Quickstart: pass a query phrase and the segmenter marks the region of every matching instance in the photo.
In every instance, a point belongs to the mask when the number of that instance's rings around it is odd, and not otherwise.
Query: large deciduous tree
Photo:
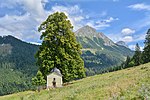
[[[46,80],[46,75],[50,73],[50,72],[54,67],[59,68],[63,76],[63,80],[66,82],[75,79],[77,79],[85,77],[85,74],[84,63],[81,57],[81,46],[76,40],[75,34],[73,32],[73,27],[65,14],[61,12],[56,12],[56,13],[49,15],[47,19],[41,24],[39,28],[39,32],[42,32],[42,34],[40,38],[42,40],[42,44],[40,47],[38,52],[36,53],[37,63],[39,66],[39,70],[41,71],[45,78]]]

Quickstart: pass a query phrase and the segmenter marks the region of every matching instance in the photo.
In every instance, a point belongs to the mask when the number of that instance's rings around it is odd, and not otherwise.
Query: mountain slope
[[[125,60],[127,56],[131,56],[133,55],[133,51],[132,51],[128,48],[124,46],[116,44],[112,40],[107,37],[102,33],[96,32],[97,31],[93,28],[89,26],[84,26],[75,32],[77,39],[78,42],[82,45],[83,49],[82,48],[83,54],[82,56],[85,62],[85,66],[88,68],[93,68],[91,69],[99,70],[103,68],[119,65],[121,62]]]
[[[36,72],[37,71],[37,67],[35,65],[36,60],[35,60],[34,56],[36,52],[37,51],[39,46],[32,44],[27,43],[20,40],[14,37],[9,35],[9,36],[0,37],[0,63],[6,64],[4,63],[10,63],[14,64],[13,69],[20,71],[23,73],[30,75]]]
[[[22,41],[18,39],[13,37],[14,36],[3,36],[5,37],[0,37],[0,80],[0,95],[3,95],[12,93],[29,89],[33,88],[32,84],[31,83],[31,77],[36,73],[38,68],[35,64],[35,60],[34,55],[38,49],[38,46],[27,43]]]
[[[38,92],[30,91],[23,92],[6,96],[4,96],[0,97],[0,100],[123,100],[149,100],[150,98],[150,63],[148,63],[143,65],[121,70],[120,71],[112,72],[100,75],[97,75],[90,77],[85,78],[81,80],[74,81],[70,84],[68,86],[64,86],[63,88],[50,89],[48,92],[48,90],[44,90],[39,93]]]

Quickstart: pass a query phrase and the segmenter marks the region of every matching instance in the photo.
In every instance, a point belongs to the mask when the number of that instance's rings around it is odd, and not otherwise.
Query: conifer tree
[[[149,29],[146,34],[145,43],[144,41],[145,45],[145,46],[142,53],[142,59],[143,63],[147,63],[150,62],[150,29]]]
[[[140,48],[138,42],[135,47],[135,53],[132,59],[133,59],[134,65],[136,66],[141,64],[141,53]]]
[[[145,42],[143,43],[145,43],[145,47],[149,45],[150,45],[150,29],[149,29],[146,34]]]
[[[123,65],[123,68],[128,68],[129,66],[130,61],[130,57],[128,55],[126,59],[126,60]]]
[[[41,71],[38,71],[36,76],[33,78],[32,79],[32,84],[37,86],[38,87],[38,91],[40,91],[40,86],[44,85],[46,82],[46,80],[45,80],[43,75],[42,75]]]
[[[61,12],[56,12],[56,13],[49,15],[47,19],[41,24],[39,28],[39,32],[42,32],[41,38],[40,39],[42,40],[42,44],[39,49],[39,50],[36,55],[37,61],[38,67],[39,65],[39,70],[41,71],[44,76],[45,80],[46,79],[46,75],[50,73],[50,72],[54,67],[59,68],[63,76],[63,81],[67,82],[68,81],[85,77],[85,74],[84,63],[81,57],[81,45],[78,43],[77,43],[75,35],[73,32],[73,27],[65,14]]]

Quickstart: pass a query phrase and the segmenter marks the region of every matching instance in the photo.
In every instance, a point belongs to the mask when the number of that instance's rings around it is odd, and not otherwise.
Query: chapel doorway
[[[53,78],[53,83],[52,81],[53,87],[56,87],[56,80],[57,79]]]

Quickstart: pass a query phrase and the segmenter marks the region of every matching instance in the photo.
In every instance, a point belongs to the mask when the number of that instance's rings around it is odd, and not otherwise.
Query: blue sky
[[[12,35],[18,38],[28,42],[36,43],[40,43],[39,36],[40,38],[40,33],[37,32],[37,29],[41,22],[45,20],[49,14],[51,14],[57,11],[61,12],[65,12],[74,27],[74,31],[86,25],[88,25],[94,28],[99,32],[103,32],[104,34],[110,38],[115,42],[122,40],[126,42],[131,49],[134,49],[134,44],[139,43],[142,49],[143,45],[144,47],[143,42],[147,31],[150,27],[150,0],[12,0],[0,0],[0,34],[1,36],[6,35]]]

